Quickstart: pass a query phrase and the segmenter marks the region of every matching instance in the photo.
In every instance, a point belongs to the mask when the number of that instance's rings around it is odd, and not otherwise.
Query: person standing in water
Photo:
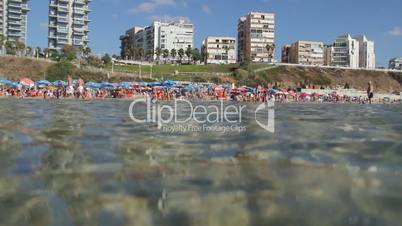
[[[371,80],[368,84],[367,92],[370,105],[371,103],[372,105],[372,100],[374,96],[374,90]]]

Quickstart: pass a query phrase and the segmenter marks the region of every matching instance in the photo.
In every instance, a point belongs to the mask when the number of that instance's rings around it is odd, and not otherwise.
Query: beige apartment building
[[[324,45],[324,65],[327,66],[331,66],[332,62],[332,57],[334,50],[334,49],[333,45]]]
[[[208,64],[232,64],[236,63],[236,39],[233,37],[211,36],[209,36],[203,41],[202,50],[206,57],[205,63]]]
[[[284,46],[282,53],[282,58],[287,59],[288,63],[306,65],[324,65],[324,45],[322,42],[308,41],[298,41],[289,46]]]
[[[238,24],[238,62],[245,62],[247,61],[257,63],[271,63],[275,61],[275,56],[274,52],[275,48],[275,14],[271,13],[254,12],[250,12],[247,16],[241,17]]]

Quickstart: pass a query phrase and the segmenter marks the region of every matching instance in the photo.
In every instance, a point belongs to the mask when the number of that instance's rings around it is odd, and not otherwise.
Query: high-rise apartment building
[[[274,52],[275,50],[275,15],[272,13],[268,13],[252,12],[245,16],[240,18],[238,25],[238,61],[243,62],[247,61],[259,63],[264,63],[274,62],[275,58]]]
[[[338,36],[334,44],[334,47],[332,57],[332,65],[335,66],[354,68],[359,68],[359,42],[355,39],[354,39],[348,34],[346,35]]]
[[[332,62],[332,60],[334,49],[333,45],[324,45],[324,65],[327,66],[331,66]]]
[[[324,45],[322,42],[304,41],[297,41],[287,48],[288,50],[287,55],[288,53],[287,59],[288,57],[288,63],[306,65],[324,65]]]
[[[359,43],[359,66],[360,68],[373,69],[376,67],[375,46],[373,41],[369,41],[365,35],[361,36],[359,36],[355,38]]]
[[[282,47],[281,52],[281,62],[284,63],[290,63],[290,57],[291,45],[286,45]]]
[[[232,37],[211,36],[206,38],[203,42],[202,50],[207,57],[205,63],[208,64],[232,64],[236,63],[236,39],[233,37]]]
[[[4,36],[7,40],[12,41],[19,41],[26,44],[27,36],[27,13],[29,12],[28,5],[28,0],[0,0],[0,34]]]
[[[398,57],[400,58],[394,58],[389,61],[389,69],[396,70],[402,70],[402,57]]]
[[[89,12],[90,14],[89,4],[92,0],[49,0],[49,6],[48,43],[48,47],[52,49],[61,49],[66,44],[75,46],[76,47],[87,47],[89,43],[88,35],[90,30],[89,29]]]
[[[141,49],[145,53],[149,51],[155,52],[158,47],[163,51],[167,49],[170,52],[173,48],[177,52],[181,49],[186,50],[189,48],[193,48],[194,44],[194,28],[193,24],[188,21],[184,20],[180,20],[178,21],[165,22],[159,21],[154,21],[151,26],[145,27],[134,27],[126,31],[126,33],[120,37],[121,45],[122,55],[124,55],[124,51],[128,49],[128,47],[133,47],[137,49],[137,50]],[[152,58],[154,61],[156,58],[156,54]]]

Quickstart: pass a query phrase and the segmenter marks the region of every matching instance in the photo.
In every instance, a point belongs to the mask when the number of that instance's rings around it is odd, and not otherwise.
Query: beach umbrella
[[[51,84],[49,81],[45,80],[40,80],[38,81],[37,82],[36,80],[35,85],[40,86],[46,86]]]
[[[147,85],[154,86],[160,86],[163,84],[160,82],[152,82]]]
[[[116,84],[105,82],[106,83],[101,83],[100,86],[100,88],[105,89],[114,89],[118,86]]]
[[[190,91],[194,90],[196,88],[192,85],[187,85],[189,86],[184,87],[185,90]]]
[[[12,81],[7,80],[3,79],[1,81],[0,79],[0,84],[8,85],[12,83]]]
[[[21,78],[20,80],[20,84],[23,86],[29,87],[33,87],[35,84],[31,79],[27,78]]]
[[[142,86],[138,83],[133,83],[132,82],[131,87],[137,89],[141,87]]]
[[[279,90],[273,89],[271,88],[270,90],[269,88],[267,92],[270,94],[274,94],[278,92],[279,92]]]
[[[84,85],[88,88],[97,89],[101,87],[101,84],[93,82],[88,82]]]
[[[148,85],[148,83],[146,82],[139,82],[139,85],[143,87],[149,86]]]
[[[224,90],[223,86],[221,85],[219,85],[215,87],[214,88],[215,91],[220,91]]]
[[[132,82],[120,82],[122,83],[118,84],[118,87],[127,89],[130,88],[131,88],[132,84]]]
[[[57,80],[51,83],[55,86],[59,86],[59,84],[64,85],[62,86],[67,86],[67,82],[61,80]]]

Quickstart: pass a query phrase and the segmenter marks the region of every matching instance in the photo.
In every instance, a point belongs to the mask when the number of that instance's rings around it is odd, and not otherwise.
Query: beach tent
[[[27,78],[21,78],[19,83],[23,86],[28,87],[33,87],[35,84],[31,79]]]

